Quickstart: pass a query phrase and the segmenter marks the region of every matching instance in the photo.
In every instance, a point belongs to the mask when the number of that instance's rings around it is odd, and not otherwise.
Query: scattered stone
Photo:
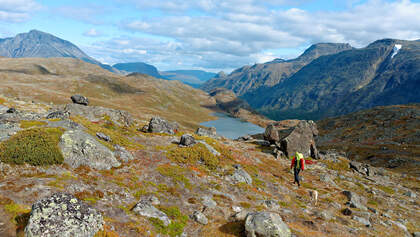
[[[25,236],[31,237],[40,236],[48,236],[52,237],[67,236],[75,236],[79,237],[86,236],[94,236],[97,232],[103,228],[103,217],[98,211],[70,194],[62,193],[56,193],[51,196],[40,200],[33,204],[28,223],[25,229]]]
[[[353,214],[352,213],[351,209],[347,208],[346,208],[342,210],[343,215],[349,216]]]
[[[178,128],[176,124],[167,122],[166,120],[162,119],[159,117],[153,117],[150,121],[148,127],[148,132],[153,133],[165,133],[170,134],[172,135],[176,133]]]
[[[120,126],[129,126],[132,124],[133,120],[130,113],[126,111],[119,110],[101,107],[99,106],[86,106],[78,104],[68,104],[63,108],[63,112],[67,113],[72,116],[78,115],[87,119],[90,121],[98,121],[103,120],[105,116],[112,122]]]
[[[215,156],[219,156],[221,155],[220,152],[219,152],[211,146],[205,142],[203,141],[197,141],[197,142],[202,144],[205,145],[208,150]]]
[[[410,190],[409,190],[403,194],[408,197],[413,198],[413,199],[417,197],[416,193],[415,193]]]
[[[358,222],[367,227],[370,227],[371,225],[370,221],[364,218],[356,216],[352,216],[354,217],[352,219]]]
[[[188,134],[184,134],[183,136],[182,134],[180,141],[180,145],[186,146],[190,146],[196,144],[196,140],[195,139],[192,135]]]
[[[19,125],[20,124],[12,123],[1,123],[0,121],[0,142],[9,138],[13,135],[17,133],[21,129]]]
[[[60,140],[59,146],[62,152],[64,159],[64,163],[69,164],[72,168],[76,168],[82,165],[85,165],[98,170],[110,169],[113,167],[118,167],[121,165],[110,150],[90,135],[80,130],[70,130],[65,132],[62,136]]]
[[[228,175],[228,180],[236,184],[237,183],[241,183],[252,184],[252,179],[250,175],[244,170],[239,166],[234,166],[235,170],[233,174],[229,176]]]
[[[140,130],[142,132],[146,132],[144,133],[148,132],[149,126],[148,125],[144,125]]]
[[[343,191],[342,194],[346,196],[348,200],[347,206],[348,205],[353,208],[358,208],[362,210],[367,211],[367,209],[365,205],[364,207],[365,200],[360,197],[360,196],[353,192],[349,191]]]
[[[249,211],[245,210],[241,210],[243,211],[238,212],[233,215],[233,219],[236,221],[244,221],[249,213]]]
[[[7,113],[7,112],[9,109],[9,108],[0,104],[0,114]]]
[[[197,135],[202,136],[214,138],[217,138],[216,128],[215,127],[205,128],[201,128],[199,127],[196,132]]]
[[[376,169],[372,167],[371,167],[367,164],[359,163],[361,162],[352,161],[349,163],[349,167],[353,170],[363,175],[370,176],[372,176],[376,174]]]
[[[48,119],[65,119],[69,118],[69,114],[67,112],[61,111],[55,111],[50,113],[45,117]]]
[[[320,177],[320,181],[331,185],[336,186],[336,184],[331,176],[332,175],[326,174],[321,174]]]
[[[7,113],[15,113],[18,111],[16,109],[12,107],[13,108],[9,108],[6,112]]]
[[[245,229],[247,237],[291,237],[291,231],[288,226],[284,223],[282,219],[277,213],[265,212],[255,212],[253,213],[249,213],[246,218],[245,223]]]
[[[370,211],[375,214],[377,214],[377,210],[371,207],[367,207],[369,211]]]
[[[88,106],[89,103],[88,98],[85,97],[81,95],[75,95],[71,96],[71,98],[72,102],[76,104],[80,104],[83,105]]]
[[[242,211],[242,208],[238,206],[232,206],[232,210],[237,213]]]
[[[208,224],[208,220],[206,216],[201,212],[199,211],[195,211],[192,215],[192,219],[199,223],[203,225],[207,225]]]
[[[262,205],[271,210],[276,210],[280,209],[280,206],[277,201],[273,200],[261,200],[258,202],[261,206]]]
[[[112,140],[109,136],[103,133],[99,132],[97,132],[96,135],[98,138],[107,142],[111,142]]]
[[[217,203],[210,197],[208,196],[204,196],[200,199],[202,199],[202,204],[207,208],[212,209],[216,207],[217,207]]]
[[[137,214],[142,216],[156,218],[160,220],[164,223],[165,226],[169,225],[171,222],[167,215],[153,206],[151,202],[154,202],[149,199],[142,199],[139,203],[138,202],[132,210],[132,211]]]
[[[116,158],[124,162],[127,162],[134,159],[134,156],[128,151],[123,147],[119,145],[114,145],[114,154]]]

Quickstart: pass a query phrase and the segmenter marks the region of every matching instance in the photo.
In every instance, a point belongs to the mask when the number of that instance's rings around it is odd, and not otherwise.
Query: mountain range
[[[304,119],[318,119],[345,114],[363,109],[384,105],[403,104],[415,102],[420,102],[420,96],[418,92],[420,88],[420,42],[390,39],[382,39],[374,42],[364,48],[357,49],[345,44],[327,44],[329,48],[322,44],[313,45],[296,59],[287,61],[279,60],[264,64],[258,64],[251,67],[247,66],[236,70],[229,75],[215,78],[204,84],[202,88],[207,91],[219,87],[231,89],[243,98],[257,111],[275,120],[295,118]]]

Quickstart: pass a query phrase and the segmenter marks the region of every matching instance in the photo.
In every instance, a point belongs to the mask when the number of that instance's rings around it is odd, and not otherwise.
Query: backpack
[[[296,158],[295,162],[295,166],[298,170],[299,169],[301,168],[301,164],[300,163],[301,159],[303,159],[303,154],[302,154],[298,152],[296,152],[295,155],[295,160]]]

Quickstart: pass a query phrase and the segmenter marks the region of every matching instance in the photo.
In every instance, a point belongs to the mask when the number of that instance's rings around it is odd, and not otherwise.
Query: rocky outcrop
[[[123,126],[130,126],[133,121],[131,114],[125,111],[106,108],[98,106],[86,106],[78,104],[68,104],[63,108],[63,112],[68,114],[72,116],[81,116],[91,121],[96,121],[106,118],[117,124]]]
[[[136,214],[147,217],[156,218],[160,220],[164,223],[165,226],[169,225],[171,222],[167,215],[153,206],[153,201],[149,199],[142,199],[139,203],[138,202],[132,210]]]
[[[88,98],[85,97],[81,95],[75,95],[71,96],[71,98],[72,102],[76,104],[79,104],[83,105],[88,106],[89,102]]]
[[[127,162],[134,159],[134,156],[128,151],[123,147],[118,145],[114,145],[114,153],[115,157],[121,161],[126,162]]]
[[[70,130],[65,132],[62,136],[60,141],[59,146],[62,152],[64,158],[64,162],[73,168],[76,168],[82,165],[85,165],[98,170],[105,170],[109,169],[113,167],[118,167],[121,165],[110,150],[90,135],[80,130]]]
[[[199,136],[203,136],[208,137],[215,138],[217,137],[216,128],[214,127],[207,128],[203,128],[199,127],[196,131],[196,134]]]
[[[234,165],[234,169],[235,169],[232,175],[228,176],[227,179],[236,184],[237,183],[245,183],[251,185],[252,183],[252,178],[246,171],[242,169],[240,165]]]
[[[293,156],[296,152],[300,152],[306,157],[311,157],[317,159],[319,158],[319,153],[316,147],[315,141],[315,137],[318,136],[318,132],[316,124],[312,121],[308,121],[302,120],[296,126],[289,128],[285,128],[283,127],[279,128],[274,124],[270,124],[266,129],[264,135],[265,140],[269,141],[270,143],[275,144],[279,151],[282,151],[285,156],[289,157]]]
[[[45,117],[48,119],[67,119],[69,116],[70,115],[66,112],[62,111],[55,111],[50,113]]]
[[[30,237],[83,237],[94,236],[97,232],[103,228],[103,217],[99,212],[70,194],[62,193],[56,193],[49,197],[39,200],[33,204],[28,223],[25,229],[25,236]]]
[[[245,221],[245,229],[247,237],[291,237],[291,231],[288,226],[284,223],[282,219],[278,214],[269,212],[256,212],[252,213],[249,213]]]
[[[148,132],[153,133],[165,133],[170,134],[172,135],[176,133],[178,129],[178,125],[175,123],[170,123],[167,121],[159,117],[153,117],[150,121],[148,127]]]
[[[342,194],[347,197],[348,201],[346,204],[353,208],[358,208],[365,211],[367,210],[367,207],[365,206],[366,202],[366,200],[358,195],[354,192],[348,191],[343,191]]]
[[[180,141],[180,145],[185,146],[190,146],[196,144],[196,140],[195,139],[192,135],[188,134],[184,134],[183,136],[182,134]]]
[[[208,224],[208,220],[206,216],[201,212],[200,211],[196,211],[191,215],[192,219],[199,223],[203,225],[207,225]]]

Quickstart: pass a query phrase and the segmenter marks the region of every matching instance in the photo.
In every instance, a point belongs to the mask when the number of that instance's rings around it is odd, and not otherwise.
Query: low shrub
[[[47,124],[47,123],[43,121],[31,120],[22,120],[20,123],[20,127],[26,129],[26,128],[37,127],[43,126]]]
[[[9,139],[0,144],[0,159],[2,162],[16,164],[22,164],[27,163],[35,166],[59,164],[63,163],[64,158],[58,146],[59,141],[64,129],[59,128],[33,128],[26,130],[20,131]]]
[[[159,219],[155,218],[149,218],[149,220],[154,227],[156,232],[160,233],[161,234],[168,235],[172,237],[179,236],[183,233],[184,228],[186,225],[188,220],[188,216],[184,215],[180,212],[179,208],[175,206],[171,207],[164,207],[160,206],[159,209],[163,212],[171,219],[171,223],[167,226],[165,226],[163,222]]]

